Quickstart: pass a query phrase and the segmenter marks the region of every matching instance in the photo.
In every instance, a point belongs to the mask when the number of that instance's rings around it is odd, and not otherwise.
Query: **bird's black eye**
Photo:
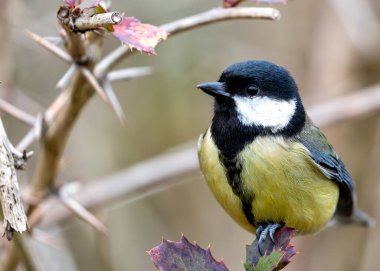
[[[259,90],[259,88],[255,85],[248,85],[246,89],[247,94],[251,96],[254,96],[258,94]]]

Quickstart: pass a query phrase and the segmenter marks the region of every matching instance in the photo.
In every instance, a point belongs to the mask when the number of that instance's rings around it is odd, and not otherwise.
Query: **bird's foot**
[[[277,224],[267,224],[266,226],[260,225],[258,227],[256,231],[256,237],[258,240],[258,249],[261,256],[263,256],[263,254],[260,247],[265,241],[268,235],[272,243],[275,244],[274,235],[277,229],[281,227],[283,225],[275,223]]]

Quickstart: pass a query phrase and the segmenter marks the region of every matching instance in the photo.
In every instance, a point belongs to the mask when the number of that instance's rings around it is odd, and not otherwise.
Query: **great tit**
[[[343,163],[318,127],[314,125],[305,112],[295,81],[286,69],[267,61],[247,61],[231,65],[225,69],[217,82],[200,83],[197,87],[214,98],[214,114],[210,128],[200,138],[198,144],[198,153],[201,169],[208,185],[220,204],[233,219],[244,228],[256,234],[261,242],[269,235],[272,240],[274,232],[282,225],[293,228],[300,234],[317,233],[329,223],[338,223],[368,225],[372,223],[370,217],[356,207],[355,183]]]

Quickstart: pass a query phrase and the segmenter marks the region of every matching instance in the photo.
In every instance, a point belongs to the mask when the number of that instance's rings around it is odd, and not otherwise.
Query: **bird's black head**
[[[217,82],[211,82],[198,85],[199,88],[208,94],[214,96],[215,100],[215,116],[212,122],[221,121],[225,124],[236,122],[235,126],[245,129],[249,126],[259,134],[275,134],[292,135],[303,127],[305,119],[305,114],[295,81],[286,69],[267,61],[247,61],[234,64],[225,69]]]

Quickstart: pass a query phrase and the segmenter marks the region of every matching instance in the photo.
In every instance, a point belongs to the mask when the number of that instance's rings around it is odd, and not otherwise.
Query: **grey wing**
[[[345,166],[333,149],[321,131],[308,120],[307,119],[304,130],[296,136],[296,139],[304,145],[309,150],[312,159],[318,167],[325,175],[327,177],[338,184],[339,188],[339,197],[336,215],[346,217],[350,216],[354,213],[356,199],[355,196],[355,185],[352,178],[346,169]]]

